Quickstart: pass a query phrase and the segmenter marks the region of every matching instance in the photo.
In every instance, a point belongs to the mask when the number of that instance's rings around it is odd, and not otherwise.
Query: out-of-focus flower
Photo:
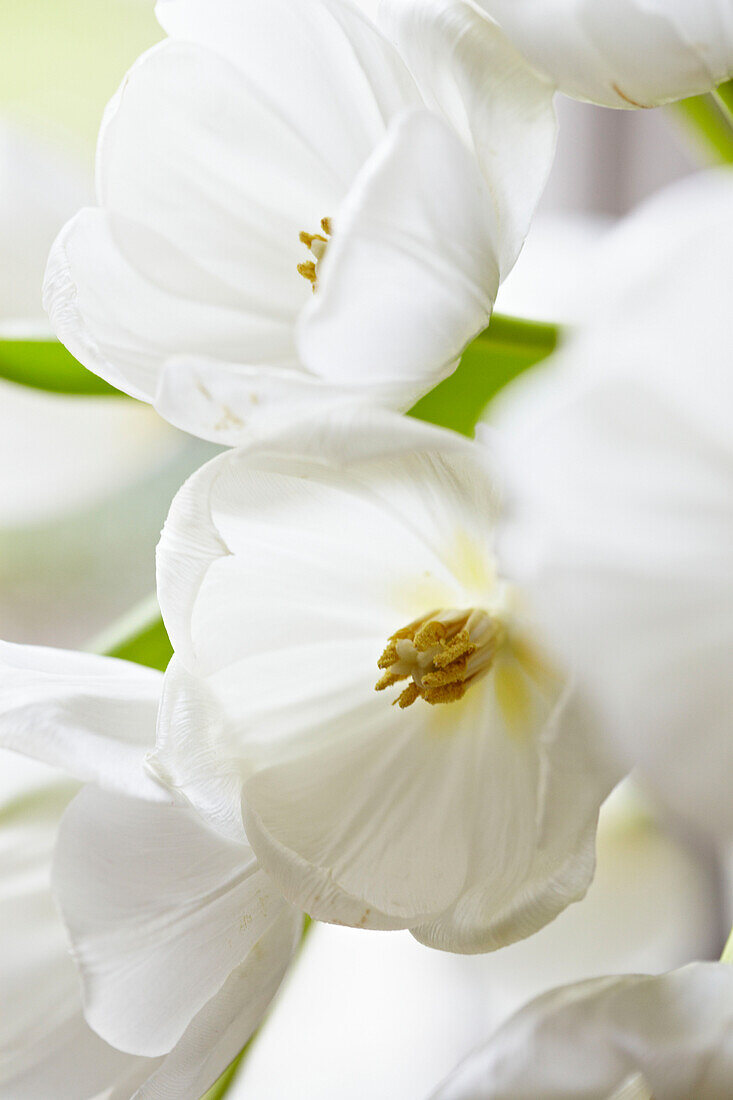
[[[276,894],[245,843],[227,842],[204,826],[192,809],[172,804],[169,794],[144,771],[144,754],[152,748],[162,675],[139,666],[83,654],[3,644],[0,653],[0,743],[64,770],[75,782],[55,780],[6,804],[3,817],[0,904],[3,914],[3,1010],[0,1094],[10,1100],[92,1100],[103,1095],[121,1100],[197,1100],[242,1048],[276,992],[299,938],[302,918]],[[75,964],[67,957],[54,896],[70,936]],[[79,976],[83,985],[84,1022],[78,988]],[[53,848],[53,877],[48,881]]]
[[[116,398],[78,398],[46,393],[0,381],[0,616],[4,635],[25,640],[82,642],[151,591],[154,583],[152,552],[171,496],[191,471],[212,452],[175,432],[146,407]],[[58,151],[18,128],[5,125],[0,133],[0,337],[51,335],[41,308],[41,285],[48,248],[60,226],[85,197],[84,175]]]
[[[457,1063],[523,1003],[557,985],[602,974],[660,972],[718,953],[720,942],[717,881],[706,861],[653,820],[638,796],[624,784],[604,805],[599,819],[597,872],[585,898],[531,938],[479,959],[426,950],[406,933],[381,934],[318,924],[311,930],[308,945],[231,1091],[232,1100],[276,1100],[296,1094],[300,1100],[341,1100],[348,1079],[350,1100],[372,1100],[376,1096],[397,1100],[423,1100]],[[363,1059],[365,1045],[380,1057]]]
[[[407,928],[428,945],[463,952],[488,951],[534,932],[584,893],[592,876],[597,811],[612,781],[589,750],[588,717],[581,702],[536,646],[518,594],[500,575],[492,548],[498,503],[487,450],[461,437],[384,411],[346,407],[325,412],[274,440],[220,456],[193,476],[174,501],[158,551],[158,596],[176,655],[167,673],[154,766],[224,835],[241,838],[244,826],[256,853],[288,898],[316,918],[370,928]]]
[[[556,134],[551,88],[533,74],[500,32],[465,2],[452,4],[449,24],[422,37],[408,64],[369,20],[346,0],[217,0],[204,6],[194,0],[161,0],[156,11],[170,38],[138,60],[108,109],[98,142],[98,207],[82,211],[61,233],[48,262],[46,301],[56,333],[83,364],[133,395],[153,402],[171,422],[217,442],[240,443],[249,421],[266,419],[269,410],[321,401],[326,394],[357,393],[403,408],[453,369],[466,343],[488,323],[498,285],[516,258],[552,160]]]
[[[514,525],[505,551],[531,590],[548,640],[576,668],[581,683],[599,709],[608,746],[629,766],[638,763],[645,781],[673,810],[710,832],[729,836],[733,825],[729,778],[733,768],[731,681],[733,582],[733,452],[729,422],[733,401],[728,302],[733,265],[733,177],[725,171],[685,183],[642,209],[620,232],[594,282],[595,314],[555,359],[509,391],[499,420],[505,431]],[[648,244],[647,255],[637,264],[636,255]]]
[[[710,1100],[722,1100],[729,1095],[733,1073],[733,967],[724,963],[698,963],[659,977],[638,976],[606,977],[556,989],[533,1002],[504,1025],[484,1047],[469,1057],[434,1095],[433,1100],[575,1100]]]
[[[649,107],[709,91],[733,74],[733,8],[719,0],[599,0],[477,0],[478,5],[493,17],[527,59],[565,94],[606,106],[620,108]]]

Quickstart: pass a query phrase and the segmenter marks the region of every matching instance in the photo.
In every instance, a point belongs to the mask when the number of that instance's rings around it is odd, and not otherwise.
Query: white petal
[[[294,910],[284,906],[267,931],[262,935],[246,960],[233,971],[220,990],[192,1021],[175,1047],[134,1096],[132,1100],[198,1100],[241,1051],[261,1021],[284,976],[302,933],[302,917]]]
[[[471,953],[492,951],[538,932],[570,904],[583,898],[595,872],[595,841],[599,808],[620,775],[597,758],[588,739],[594,721],[578,697],[567,690],[556,702],[556,688],[535,698],[535,730],[527,730],[518,741],[509,735],[496,702],[486,713],[481,731],[485,745],[482,761],[481,796],[476,805],[472,857],[463,892],[450,910],[429,924],[411,929],[418,940],[432,947]],[[505,833],[500,851],[495,839]]]
[[[475,150],[496,214],[499,267],[502,279],[507,275],[518,255],[553,162],[557,128],[553,104],[553,86],[537,77],[495,24],[482,18],[466,0],[384,0],[380,8],[380,19],[408,63],[428,106],[443,114],[469,147]]]
[[[296,624],[302,624],[312,641],[342,639],[352,634],[383,637],[395,614],[391,604],[403,578],[405,623],[424,592],[415,592],[414,578],[427,570],[424,587],[432,582],[446,601],[456,590],[444,560],[459,555],[461,534],[490,539],[494,500],[481,469],[481,454],[459,437],[388,413],[356,407],[325,410],[302,423],[285,427],[280,436],[217,458],[192,477],[175,498],[158,549],[158,592],[163,616],[177,655],[192,669],[202,672],[256,653],[290,644],[274,608],[290,626],[289,638],[296,638]],[[453,457],[445,464],[429,454],[438,449]],[[449,462],[467,473],[457,481]],[[390,574],[385,576],[385,552],[389,556]]]
[[[27,781],[14,797],[7,791],[0,806],[0,915],[2,956],[0,963],[5,1010],[0,1014],[0,1095],[11,1100],[57,1100],[62,1088],[65,1100],[91,1100],[103,1096],[112,1100],[126,1100],[156,1064],[115,1051],[94,1034],[83,1019],[77,971],[68,953],[66,937],[52,897],[50,881],[52,852],[62,814],[78,789],[77,783],[46,777],[46,771],[38,768],[44,777]],[[2,754],[3,772],[12,772],[14,760],[10,754]]]
[[[601,978],[556,990],[532,1002],[498,1031],[485,1047],[471,1056],[434,1095],[434,1100],[547,1100],[610,1100],[611,1096],[647,1100],[653,1095],[668,1100],[718,1100],[728,1094],[733,1066],[733,970],[725,964],[699,963],[660,977]]]
[[[382,136],[387,122],[408,105],[420,102],[414,83],[396,50],[353,5],[337,0],[313,0],[306,9],[298,0],[270,0],[265,8],[255,0],[212,0],[204,11],[195,0],[160,0],[155,11],[166,32],[178,41],[194,42],[215,51],[240,70],[264,100],[272,104],[278,114],[346,188]],[[334,211],[320,210],[314,229],[320,219]]]
[[[499,282],[496,216],[490,194],[469,151],[446,123],[428,111],[415,111],[396,122],[355,183],[335,217],[335,235],[324,258],[317,291],[303,315],[298,332],[298,348],[305,365],[324,379],[369,388],[397,380],[413,384],[413,398],[435,385],[452,370],[465,345],[487,324]]]
[[[353,403],[356,399],[353,387],[331,385],[302,369],[279,368],[275,366],[244,366],[201,358],[168,360],[164,366],[155,403],[157,410],[169,422],[198,436],[226,446],[244,446],[260,438],[278,435],[330,405]],[[415,390],[409,383],[385,383],[379,389],[381,399],[391,407],[408,406]]]
[[[154,744],[156,717],[162,682],[161,673],[131,663],[85,653],[0,643],[0,744],[53,765],[80,780],[97,782],[106,788],[152,800],[166,799],[166,794],[144,770],[144,757]]]
[[[65,816],[55,856],[54,884],[83,980],[86,1018],[98,1033],[119,1048],[151,1057],[169,1052],[181,1038],[190,1023],[252,952],[286,907],[259,868],[249,848],[227,842],[205,828],[191,810],[114,796],[90,786],[83,790]],[[192,1056],[191,1051],[181,1050],[182,1060]]]
[[[233,290],[216,283],[212,288],[181,251],[186,241],[170,243],[153,231],[100,209],[82,210],[59,234],[49,258],[44,289],[44,303],[57,336],[80,362],[113,384],[141,400],[154,400],[162,363],[172,354],[185,352],[219,356],[226,361],[248,354],[256,361],[291,361],[294,357],[291,332],[294,315],[284,319],[244,308]]]
[[[733,11],[716,0],[696,0],[692,5],[684,0],[608,0],[601,4],[588,0],[481,0],[478,4],[498,22],[532,64],[556,82],[559,89],[569,95],[611,107],[645,107],[709,91],[733,73]]]

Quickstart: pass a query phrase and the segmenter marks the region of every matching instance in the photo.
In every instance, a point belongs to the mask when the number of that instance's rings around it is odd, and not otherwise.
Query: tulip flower
[[[370,928],[409,928],[423,943],[453,951],[485,952],[533,933],[584,893],[591,879],[597,812],[614,779],[595,757],[584,703],[536,642],[520,595],[504,578],[493,548],[499,504],[488,450],[461,437],[379,409],[332,408],[271,440],[215,458],[188,481],[173,503],[158,552],[158,599],[176,655],[168,669],[152,765],[166,784],[184,793],[215,830],[235,841],[245,835],[286,898],[316,918]]]
[[[0,904],[11,991],[18,990],[17,1008],[1,1029],[0,1094],[14,1100],[54,1100],[63,1088],[64,1100],[94,1100],[101,1095],[127,1100],[198,1100],[245,1045],[277,990],[301,935],[302,917],[275,892],[246,843],[227,842],[207,828],[192,810],[180,804],[145,771],[144,756],[152,749],[162,674],[124,662],[86,654],[4,644],[0,648],[0,743],[62,770],[70,779],[55,777],[6,807],[0,880]],[[73,961],[67,957],[63,925],[72,943]]]
[[[164,417],[195,434],[227,444],[242,442],[251,421],[333,396],[354,394],[403,409],[453,370],[466,344],[488,324],[499,283],[516,259],[553,158],[555,135],[552,89],[530,71],[507,40],[466,2],[457,5],[451,27],[424,44],[439,55],[435,77],[407,62],[368,18],[345,0],[217,0],[204,6],[195,0],[161,0],[156,10],[169,38],[138,59],[107,109],[98,145],[98,207],[85,209],[63,229],[50,255],[44,298],[57,335],[83,364],[133,396],[155,403]]]

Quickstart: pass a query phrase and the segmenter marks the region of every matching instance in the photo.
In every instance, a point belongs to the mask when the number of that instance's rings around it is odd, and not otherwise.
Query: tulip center
[[[405,679],[410,681],[394,702],[404,709],[420,698],[432,705],[459,701],[474,682],[489,671],[503,638],[503,628],[500,622],[483,609],[437,610],[413,622],[391,636],[377,664],[383,673],[374,688],[379,692]]]
[[[318,286],[318,272],[320,264],[326,252],[329,239],[332,234],[332,224],[330,218],[326,217],[321,220],[322,233],[313,234],[303,231],[299,234],[299,239],[310,251],[315,259],[302,262],[297,265],[298,273],[310,282],[314,294]]]

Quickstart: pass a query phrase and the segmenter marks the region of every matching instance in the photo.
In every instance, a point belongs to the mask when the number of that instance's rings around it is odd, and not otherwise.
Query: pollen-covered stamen
[[[409,678],[410,682],[394,702],[404,709],[420,698],[431,704],[452,702],[462,698],[470,685],[489,670],[501,641],[502,629],[500,622],[484,610],[437,610],[409,624],[391,636],[377,664],[384,672],[374,687],[378,692]]]
[[[297,264],[297,271],[310,283],[314,294],[318,286],[318,268],[326,252],[329,239],[332,234],[332,221],[328,217],[321,219],[322,234],[311,234],[302,230],[299,236],[301,243],[305,244],[315,258]]]

